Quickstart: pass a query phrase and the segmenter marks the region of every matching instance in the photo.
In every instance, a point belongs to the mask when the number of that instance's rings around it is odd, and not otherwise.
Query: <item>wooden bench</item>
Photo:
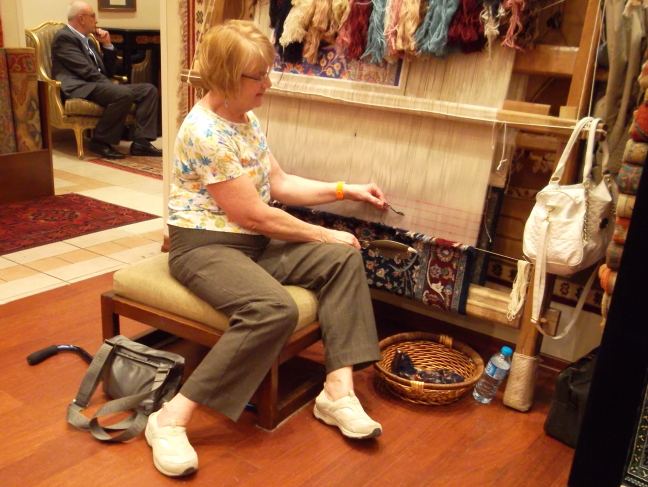
[[[161,254],[151,259],[117,271],[114,275],[114,289],[101,295],[102,324],[103,338],[106,339],[120,334],[120,317],[127,317],[172,335],[212,348],[229,326],[228,318],[197,297],[169,274],[167,254]],[[283,420],[313,399],[322,388],[324,376],[319,374],[300,383],[286,394],[280,395],[279,380],[279,366],[317,342],[321,339],[321,332],[317,318],[317,299],[311,291],[295,286],[285,286],[299,307],[299,319],[294,333],[289,339],[258,389],[256,395],[257,425],[263,429],[272,430]]]

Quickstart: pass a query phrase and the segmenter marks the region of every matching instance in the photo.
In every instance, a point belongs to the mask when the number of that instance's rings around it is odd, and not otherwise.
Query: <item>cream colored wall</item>
[[[23,15],[23,8],[21,0],[0,0],[0,13],[2,20],[2,25],[4,45],[10,47],[25,47],[26,43],[24,32]]]
[[[160,16],[161,2],[157,0],[140,0],[136,2],[137,12],[110,12],[98,11],[97,0],[86,0],[93,7],[99,18],[99,27],[105,27],[160,30]],[[24,28],[33,28],[46,21],[55,21],[66,22],[66,12],[71,0],[2,0],[2,4],[6,1],[22,1]]]

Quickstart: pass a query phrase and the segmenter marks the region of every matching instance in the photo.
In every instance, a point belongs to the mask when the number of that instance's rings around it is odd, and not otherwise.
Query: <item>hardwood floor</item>
[[[94,354],[101,344],[99,295],[113,286],[111,273],[0,306],[0,425],[0,484],[5,487],[104,486],[159,486],[185,484],[218,486],[322,486],[565,487],[574,450],[543,434],[543,427],[556,376],[545,370],[540,370],[534,407],[529,413],[521,413],[503,406],[501,390],[491,405],[481,406],[468,395],[449,406],[419,406],[382,395],[374,386],[372,367],[356,374],[356,391],[369,415],[383,424],[384,434],[375,441],[359,442],[344,439],[337,430],[312,418],[311,404],[294,415],[272,433],[256,428],[254,414],[246,411],[237,424],[206,408],[199,408],[187,433],[200,458],[198,474],[179,480],[165,477],[153,467],[150,450],[143,435],[125,444],[104,444],[66,424],[66,407],[73,397],[88,366],[75,354],[61,353],[36,366],[29,366],[25,359],[30,353],[54,344],[75,344]],[[145,329],[142,325],[124,319],[123,332],[127,337]],[[310,358],[322,355],[316,347],[309,352]],[[103,400],[97,393],[94,403],[98,406]]]

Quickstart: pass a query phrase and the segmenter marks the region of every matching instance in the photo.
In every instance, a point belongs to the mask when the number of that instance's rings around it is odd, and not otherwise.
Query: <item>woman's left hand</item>
[[[387,203],[384,195],[381,189],[374,183],[361,185],[357,184],[345,184],[343,190],[344,194],[344,198],[354,201],[364,201],[369,203],[378,209],[385,211],[387,208]]]

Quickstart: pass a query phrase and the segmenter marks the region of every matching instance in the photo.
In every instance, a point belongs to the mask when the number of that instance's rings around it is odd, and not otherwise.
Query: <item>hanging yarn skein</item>
[[[336,45],[339,51],[343,53],[347,60],[357,60],[364,52],[366,48],[366,42],[370,16],[373,8],[372,3],[365,0],[352,0],[350,6],[350,11],[346,19],[341,26],[336,41]]]
[[[400,21],[400,16],[403,0],[389,0],[389,1],[386,7],[385,24],[385,36],[387,47],[387,59],[394,60],[400,55],[396,46],[397,38],[397,32]]]
[[[499,34],[499,28],[500,24],[499,20],[500,4],[501,6],[500,0],[484,0],[483,3],[484,6],[480,16],[481,17],[481,21],[484,27],[484,35],[486,39],[486,45],[489,55],[489,59],[492,51],[492,47]]]
[[[526,5],[524,0],[504,0],[502,6],[506,11],[510,13],[509,21],[509,25],[502,45],[521,50],[522,48],[516,43],[516,39],[522,31],[523,27],[521,17]]]
[[[416,43],[419,48],[418,55],[433,55],[439,57],[443,57],[447,51],[447,40],[448,30],[453,17],[459,5],[459,0],[429,0],[427,13],[423,22],[417,31],[414,38]]]
[[[274,27],[274,36],[275,48],[277,52],[282,59],[284,58],[284,47],[280,44],[279,40],[282,36],[284,29],[285,22],[292,8],[292,3],[286,0],[278,7],[279,9],[276,15]]]
[[[279,20],[279,16],[281,11],[281,4],[280,0],[270,0],[269,5],[270,28],[275,29],[277,25],[277,21]]]
[[[373,9],[370,17],[367,35],[367,40],[366,49],[361,59],[374,64],[381,65],[385,56],[387,51],[387,47],[384,32],[384,24],[387,0],[373,0]]]
[[[314,3],[314,9],[312,18],[304,39],[304,45],[303,56],[312,64],[316,64],[318,59],[320,40],[329,27],[329,20],[332,14],[332,0],[316,0]]]
[[[302,42],[307,32],[307,28],[310,24],[314,13],[316,0],[293,0],[291,9],[285,21],[282,35],[279,41],[284,48],[289,44],[295,42]]]
[[[348,17],[350,13],[351,4],[351,0],[332,0],[330,21],[328,30],[322,35],[322,40],[329,43],[334,43],[339,31],[341,27]]]
[[[283,1],[292,4],[284,23],[282,35],[279,39],[279,43],[283,47],[282,56],[282,60],[289,63],[300,63],[303,57],[303,40],[307,31],[306,29],[310,22],[314,11],[314,6],[315,0],[294,0],[291,2],[288,0]]]
[[[399,18],[396,35],[396,43],[395,45],[396,51],[414,55],[416,51],[416,44],[414,40],[414,35],[420,24],[422,16],[420,15],[421,5],[421,0],[402,0],[402,5],[400,9]]]
[[[461,0],[461,3],[448,30],[448,45],[458,45],[464,54],[481,51],[485,47],[486,41],[484,33],[484,26],[481,20],[482,4],[477,0]]]

